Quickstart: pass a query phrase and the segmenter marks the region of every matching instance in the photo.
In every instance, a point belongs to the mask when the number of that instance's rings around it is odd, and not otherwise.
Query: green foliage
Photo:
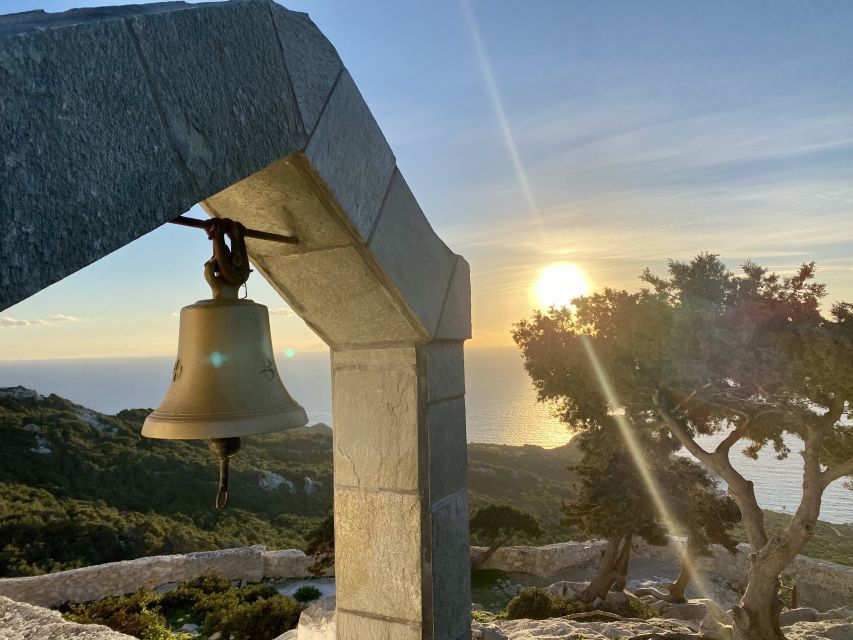
[[[306,585],[301,587],[293,594],[293,598],[299,602],[304,603],[311,602],[318,599],[322,596],[322,592],[317,588],[312,585]]]
[[[506,608],[506,618],[511,619],[528,619],[539,620],[564,615],[565,607],[562,601],[540,587],[527,587],[516,596],[510,600]]]
[[[143,589],[129,595],[109,598],[93,603],[70,605],[65,615],[68,620],[84,624],[102,624],[116,631],[144,640],[182,640],[190,636],[172,633],[166,619],[157,606],[157,597],[147,590]]]
[[[267,584],[258,584],[235,588],[229,581],[215,575],[207,575],[179,585],[176,589],[157,596],[144,588],[128,596],[114,597],[91,603],[70,605],[63,613],[66,618],[75,622],[102,624],[113,629],[144,640],[182,640],[191,637],[171,631],[169,621],[177,625],[189,622],[199,624],[206,635],[221,631],[223,640],[269,640],[296,626],[302,608],[294,599],[279,595],[273,587]]]
[[[143,556],[262,544],[272,548],[303,548],[305,543],[302,533],[314,526],[331,507],[331,434],[327,428],[306,429],[246,438],[231,467],[232,507],[220,513],[213,508],[217,477],[216,463],[203,442],[149,440],[138,435],[147,410],[128,410],[112,416],[92,412],[57,396],[29,397],[0,396],[0,431],[5,445],[0,449],[0,576],[30,575]],[[264,471],[277,473],[299,486],[307,475],[319,483],[312,495],[282,487],[274,491],[261,491],[258,481]],[[38,441],[45,441],[50,454],[34,452]]]
[[[493,504],[485,507],[478,509],[470,519],[470,532],[475,541],[481,542],[490,547],[503,546],[517,536],[524,536],[528,539],[536,539],[543,535],[543,531],[538,521],[530,514],[504,504]]]
[[[335,550],[334,514],[330,513],[313,529],[308,533],[307,538],[306,554],[312,557],[314,561],[308,568],[311,575],[319,577],[323,575],[334,566]]]

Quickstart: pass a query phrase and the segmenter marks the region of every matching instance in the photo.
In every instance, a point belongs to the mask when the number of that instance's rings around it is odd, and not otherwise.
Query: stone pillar
[[[334,439],[336,539],[337,621],[339,640],[467,640],[470,622],[470,573],[469,569],[463,353],[462,342],[448,341],[424,345],[334,351],[332,355],[335,426]]]

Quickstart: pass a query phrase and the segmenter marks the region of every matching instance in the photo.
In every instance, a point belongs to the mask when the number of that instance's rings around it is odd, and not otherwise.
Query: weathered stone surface
[[[684,623],[680,624],[669,620],[652,619],[643,621],[631,620],[604,622],[578,622],[561,618],[554,618],[540,621],[523,619],[502,622],[498,625],[509,640],[529,640],[533,638],[561,639],[582,638],[586,640],[611,640],[617,638],[628,638],[648,634],[657,633],[669,635],[673,633],[694,634],[693,629]]]
[[[122,20],[99,20],[62,28],[36,30],[0,38],[0,154],[0,214],[4,230],[0,237],[0,309],[6,308],[140,236],[192,206],[196,200],[184,180],[148,88],[130,36]],[[104,60],[109,60],[109,73],[103,73]]]
[[[250,238],[245,239],[252,259],[258,260],[270,255],[276,256],[350,244],[352,240],[351,235],[337,215],[333,215],[316,193],[316,184],[309,178],[304,155],[297,153],[272,164],[203,201],[202,205],[210,214],[239,221],[248,228],[275,233],[295,236],[299,241],[299,245],[289,245]]]
[[[401,621],[386,620],[369,617],[354,612],[338,610],[337,615],[337,640],[422,640],[422,633],[420,624]],[[321,640],[333,640],[324,638]]]
[[[813,608],[807,607],[802,607],[785,611],[780,616],[780,625],[785,626],[792,625],[798,622],[813,622],[817,620],[820,612]]]
[[[192,553],[184,555],[187,576],[196,577],[209,572],[217,574],[229,580],[245,580],[249,582],[260,582],[264,576],[265,562],[264,547],[259,545],[252,547]]]
[[[305,129],[309,134],[313,131],[337,79],[343,69],[343,65],[335,49],[306,14],[290,11],[273,4],[271,8],[273,17],[280,39],[290,77],[302,117]]]
[[[465,487],[467,478],[467,443],[465,423],[465,397],[458,397],[429,405],[428,416],[430,450],[429,454],[430,496],[433,503]]]
[[[197,201],[210,196],[303,147],[307,139],[269,8],[263,3],[240,2],[208,7],[200,5],[180,11],[143,15],[131,19],[131,27],[138,40],[150,80],[173,138],[197,189]]]
[[[121,562],[109,563],[38,576],[0,579],[0,595],[39,606],[55,606],[68,602],[83,602],[132,592],[142,587],[154,588],[164,584],[188,579],[184,555],[170,555],[149,557]]]
[[[0,596],[0,640],[132,640],[131,636],[116,632],[103,625],[83,625],[65,621],[59,612],[19,602]]]
[[[578,599],[588,586],[588,583],[584,582],[561,581],[552,584],[545,588],[546,591],[558,597],[571,600]]]
[[[494,624],[476,622],[472,622],[471,639],[474,640],[508,640],[508,637],[500,629],[498,625]]]
[[[482,565],[482,569],[497,569],[509,572],[529,573],[541,577],[546,578],[566,570],[591,566],[598,561],[600,553],[605,545],[605,541],[588,541],[586,542],[568,542],[536,547],[525,546],[507,547],[499,549]],[[482,547],[472,547],[472,554],[481,553]]]
[[[471,295],[470,268],[466,260],[460,256],[457,256],[457,261],[447,295],[441,319],[435,335],[435,339],[465,340],[470,338],[472,329],[471,320]]]
[[[438,640],[461,640],[471,623],[470,586],[470,564],[464,561],[470,552],[468,545],[468,513],[467,492],[463,488],[431,508],[432,582],[433,639]]]
[[[697,599],[682,603],[674,603],[667,610],[667,617],[670,618],[688,621],[692,620],[697,621],[701,621],[709,615],[719,620],[726,620],[726,614],[720,606],[711,600],[707,599]]]
[[[336,588],[338,608],[415,622],[421,619],[421,592],[422,584],[420,503],[417,496],[386,492],[369,492],[336,487],[335,498],[336,555]],[[339,635],[343,632],[339,619]]]
[[[428,381],[428,401],[432,403],[447,399],[465,395],[465,383],[463,342],[442,342],[432,343],[422,348],[423,356],[426,360]]]
[[[299,640],[336,640],[336,598],[332,596],[320,600],[304,610],[301,614],[297,628],[293,637]]]
[[[422,325],[429,334],[434,334],[439,321],[455,261],[455,256],[434,232],[399,170],[394,170],[376,227],[370,240],[370,248]]]
[[[415,363],[378,368],[369,364],[374,352],[353,351],[350,356],[357,358],[361,354],[365,355],[360,365],[339,365],[341,358],[336,353],[333,375],[333,403],[336,427],[334,434],[334,475],[336,485],[405,491],[416,491],[418,487],[419,412],[417,375]],[[414,349],[394,349],[405,352],[399,357],[414,360]]]
[[[307,568],[313,563],[313,559],[300,550],[285,550],[263,551],[263,574],[265,578],[283,578],[306,577],[311,575]],[[331,575],[332,569],[326,574]]]
[[[783,627],[782,630],[787,640],[850,640],[853,636],[853,624],[847,622],[829,621],[822,622],[800,622],[793,625]]]
[[[348,72],[344,71],[340,77],[306,148],[306,156],[362,239],[367,240],[376,221],[396,163],[393,153]]]
[[[326,341],[333,346],[341,346],[362,344],[415,342],[421,336],[383,288],[356,249],[350,246],[298,255],[266,258],[262,264],[264,273],[273,281],[291,305],[311,326],[316,327]]]

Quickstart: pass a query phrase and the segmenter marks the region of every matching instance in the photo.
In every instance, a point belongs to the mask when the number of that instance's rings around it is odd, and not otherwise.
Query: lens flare
[[[651,498],[660,519],[671,537],[679,537],[680,531],[677,522],[672,513],[642,451],[631,426],[625,416],[621,404],[609,379],[595,352],[593,344],[587,336],[581,336],[581,342],[593,368],[598,383],[613,411],[613,417],[624,440],[629,453]],[[689,556],[686,545],[674,545],[682,563],[689,570],[696,589],[704,599],[714,600],[708,587],[701,574],[696,571],[693,559]]]

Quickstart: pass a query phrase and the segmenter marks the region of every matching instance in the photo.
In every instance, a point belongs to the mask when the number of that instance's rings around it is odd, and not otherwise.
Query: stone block
[[[310,326],[321,328],[321,337],[332,346],[382,342],[387,343],[414,342],[422,336],[391,298],[355,248],[344,247],[296,255],[256,258],[256,264],[275,285],[291,306]],[[299,292],[298,298],[289,292]]]
[[[130,22],[171,135],[197,189],[197,200],[203,199],[258,171],[271,163],[304,147],[307,140],[269,7],[265,3],[237,2],[210,6],[200,5],[182,10],[134,17]]]
[[[338,609],[336,614],[337,634],[337,640],[423,640],[420,623],[382,619],[359,614],[359,613]]]
[[[249,582],[259,582],[264,578],[265,563],[263,546],[252,546],[252,547],[190,553],[185,555],[186,569],[186,579],[192,579],[208,573],[214,573],[229,580],[245,580]]]
[[[422,348],[421,352],[426,360],[428,383],[428,400],[433,403],[439,401],[465,395],[464,354],[464,344],[461,340],[457,342],[448,342],[432,343]]]
[[[275,162],[262,170],[203,201],[202,206],[210,215],[238,220],[248,228],[275,233],[295,236],[300,241],[296,246],[252,238],[246,238],[247,247],[252,258],[305,252],[333,246],[341,246],[351,243],[351,235],[337,216],[330,211],[317,195],[315,182],[309,178],[304,154],[299,153]]]
[[[270,7],[303,121],[305,130],[310,134],[314,129],[337,79],[344,67],[335,49],[306,14],[287,10],[274,3]]]
[[[429,455],[430,499],[433,504],[447,496],[466,487],[467,473],[467,445],[464,398],[460,397],[435,404],[430,404],[428,412],[429,434]]]
[[[264,551],[262,555],[263,557],[263,576],[266,578],[275,578],[279,579],[305,577],[311,575],[308,568],[313,563],[313,559],[300,550],[292,549],[286,550]]]
[[[0,165],[0,204],[4,231],[0,237],[0,309],[4,309],[124,245],[193,206],[195,196],[185,182],[142,71],[130,34],[122,20],[100,20],[0,37],[0,114],[0,147],[3,156]],[[109,73],[103,72],[105,59],[109,61]]]
[[[133,640],[132,636],[114,631],[103,625],[80,624],[64,620],[59,612],[23,603],[0,597],[0,640],[72,640]]]
[[[394,347],[387,348],[344,350],[331,352],[332,367],[337,369],[346,367],[373,370],[385,370],[395,368],[407,369],[417,367],[417,353],[414,347]]]
[[[471,319],[471,297],[470,268],[466,260],[462,256],[457,256],[457,262],[447,294],[441,319],[435,335],[435,339],[442,339],[461,340],[470,339],[472,334]]]
[[[433,640],[462,640],[470,637],[471,612],[470,556],[468,522],[467,492],[463,489],[445,499],[431,510],[432,590]]]
[[[346,485],[354,487],[405,491],[416,491],[418,487],[418,434],[419,412],[417,374],[414,365],[407,367],[395,367],[382,370],[362,368],[336,368],[333,373],[333,410],[335,418],[334,443],[334,477],[336,486]]]
[[[335,493],[336,561],[336,596],[339,609],[362,612],[375,616],[383,616],[402,620],[419,621],[422,613],[421,520],[420,500],[417,495],[386,492],[371,492],[337,487]],[[379,638],[370,633],[358,638]],[[339,620],[339,638],[350,637],[343,635]]]
[[[367,241],[376,221],[396,164],[396,160],[381,131],[348,72],[344,71],[338,81],[306,148],[306,155],[312,167],[340,206],[344,215],[363,240]]]
[[[433,230],[400,172],[395,170],[375,229],[370,241],[370,249],[425,329],[431,335],[435,333],[440,317],[455,261],[455,257]]]

